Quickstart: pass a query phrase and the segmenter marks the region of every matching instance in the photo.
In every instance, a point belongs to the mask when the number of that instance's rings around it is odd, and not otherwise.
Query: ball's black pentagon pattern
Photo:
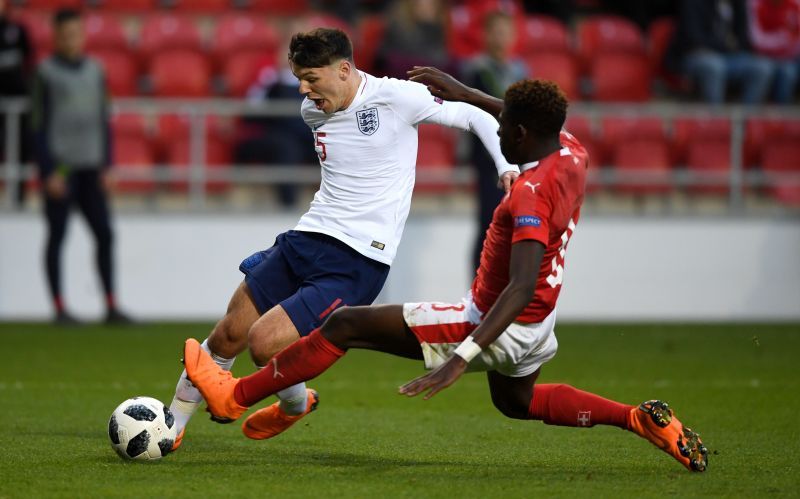
[[[124,413],[133,419],[139,421],[152,421],[156,419],[157,415],[149,408],[145,406],[140,404],[135,404],[137,405],[132,405],[125,409]]]
[[[171,439],[167,439],[165,438],[158,442],[158,446],[161,452],[161,456],[165,456],[171,452],[174,441]]]
[[[113,444],[117,445],[120,443],[118,429],[118,424],[115,416],[112,414],[109,424],[108,430],[110,439]]]
[[[144,430],[130,440],[126,448],[126,453],[132,458],[133,458],[146,451],[148,447],[150,440],[150,435],[148,431]]]
[[[166,425],[170,430],[173,426],[174,422],[174,417],[173,415],[167,406],[163,406],[164,417]]]

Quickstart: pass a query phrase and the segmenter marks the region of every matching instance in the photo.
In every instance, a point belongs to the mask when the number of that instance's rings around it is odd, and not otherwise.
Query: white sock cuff
[[[230,358],[226,358],[222,357],[211,351],[208,345],[208,338],[200,345],[211,357],[213,361],[223,369],[229,371],[234,363],[236,357]]]

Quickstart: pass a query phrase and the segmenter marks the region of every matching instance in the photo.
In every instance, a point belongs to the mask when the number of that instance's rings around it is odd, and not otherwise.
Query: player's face
[[[78,19],[73,19],[65,22],[61,24],[56,33],[55,42],[56,49],[59,53],[68,57],[76,57],[82,54],[84,45],[84,35],[82,22]]]
[[[501,152],[506,160],[512,164],[520,164],[517,151],[519,143],[519,127],[510,123],[506,117],[505,108],[500,114],[498,118],[499,126],[497,133],[500,139],[500,146]]]
[[[347,79],[349,75],[350,66],[347,61],[341,60],[327,66],[311,68],[300,67],[290,62],[292,71],[299,81],[299,92],[313,102],[318,110],[331,114],[341,109],[346,98],[347,90]]]

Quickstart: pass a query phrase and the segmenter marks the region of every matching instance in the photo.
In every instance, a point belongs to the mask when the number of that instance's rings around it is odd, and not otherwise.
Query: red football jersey
[[[514,321],[524,323],[535,323],[543,321],[553,310],[561,289],[567,245],[578,221],[584,196],[588,157],[586,151],[574,136],[562,130],[561,137],[562,148],[539,161],[521,174],[496,209],[483,246],[479,268],[472,286],[473,301],[483,313],[488,312],[509,282],[509,269],[512,244],[524,240],[535,240],[544,244],[546,248],[540,269],[533,299]]]

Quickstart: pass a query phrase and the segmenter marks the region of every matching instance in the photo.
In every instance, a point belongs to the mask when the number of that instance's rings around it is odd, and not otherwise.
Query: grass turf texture
[[[540,382],[563,382],[633,404],[649,398],[665,398],[687,424],[700,432],[710,450],[710,469],[704,474],[691,474],[649,443],[617,428],[574,429],[506,419],[491,406],[483,374],[470,374],[429,402],[397,396],[396,387],[422,372],[418,363],[371,352],[353,351],[311,385],[321,392],[321,409],[275,440],[256,442],[245,439],[236,424],[224,426],[210,422],[203,411],[196,414],[181,450],[152,465],[121,461],[109,446],[106,423],[116,404],[134,395],[151,395],[169,404],[178,372],[182,341],[186,336],[205,337],[208,325],[156,325],[114,329],[97,326],[61,330],[46,325],[0,325],[0,398],[3,416],[0,428],[0,497],[147,497],[188,496],[214,497],[497,497],[620,496],[624,497],[699,496],[798,496],[798,440],[800,327],[795,325],[677,326],[613,326],[563,325],[558,328],[560,352],[543,370]],[[233,370],[240,375],[250,372],[250,360],[243,355]]]

